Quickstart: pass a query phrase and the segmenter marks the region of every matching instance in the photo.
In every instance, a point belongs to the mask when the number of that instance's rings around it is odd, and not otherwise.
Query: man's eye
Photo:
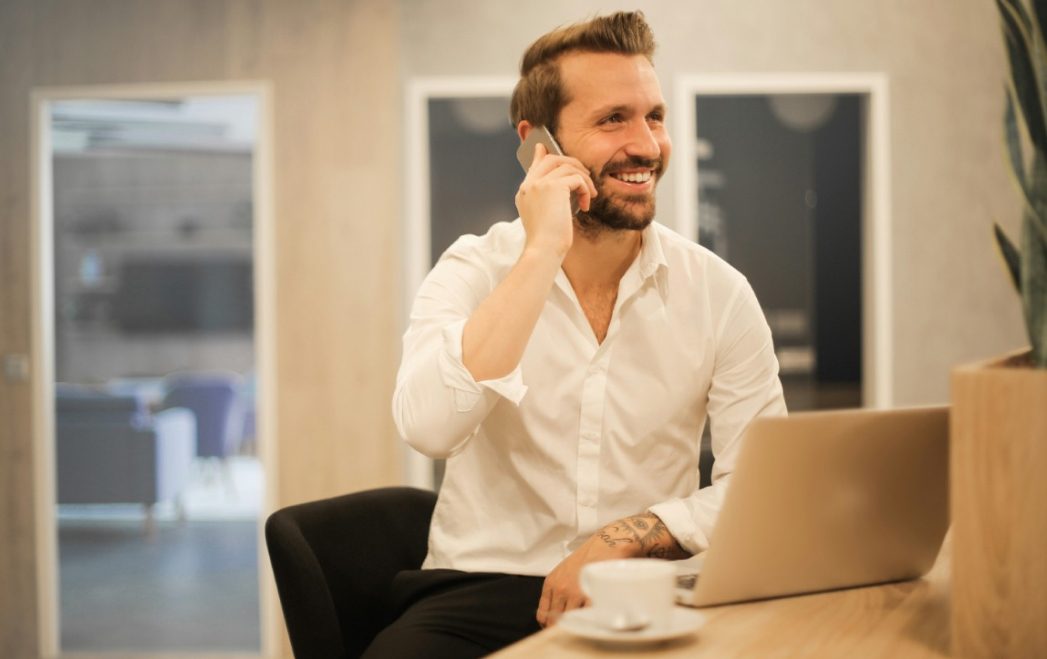
[[[614,113],[604,118],[604,123],[619,123],[623,121],[623,116],[619,113]]]
[[[660,112],[653,112],[648,115],[648,120],[653,122],[660,123],[664,121],[664,113]]]

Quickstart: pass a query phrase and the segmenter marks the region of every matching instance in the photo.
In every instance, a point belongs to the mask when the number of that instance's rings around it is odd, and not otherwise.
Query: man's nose
[[[650,159],[654,159],[659,157],[661,153],[661,147],[650,125],[645,120],[635,122],[630,131],[629,142],[627,149],[628,154],[642,157]]]

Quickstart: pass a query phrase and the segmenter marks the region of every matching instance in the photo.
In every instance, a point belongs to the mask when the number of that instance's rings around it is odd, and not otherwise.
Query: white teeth
[[[613,175],[617,178],[624,181],[632,183],[644,183],[650,180],[652,176],[652,174],[649,170],[644,172],[636,173],[620,173]]]

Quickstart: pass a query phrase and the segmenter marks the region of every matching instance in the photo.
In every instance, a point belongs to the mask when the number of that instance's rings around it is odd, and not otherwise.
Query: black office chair
[[[394,487],[366,491],[290,506],[277,511],[268,518],[265,527],[266,543],[292,648],[297,659],[330,659],[360,656],[382,629],[394,620],[388,601],[390,583],[398,571],[420,568],[426,554],[429,526],[436,499],[435,493],[407,487]]]

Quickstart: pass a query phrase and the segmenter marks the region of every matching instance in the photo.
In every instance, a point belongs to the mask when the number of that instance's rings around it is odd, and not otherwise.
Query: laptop
[[[948,406],[889,410],[843,410],[804,413],[755,420],[748,429],[708,550],[697,558],[683,562],[677,589],[677,603],[700,607],[919,578],[934,564],[948,526]]]

